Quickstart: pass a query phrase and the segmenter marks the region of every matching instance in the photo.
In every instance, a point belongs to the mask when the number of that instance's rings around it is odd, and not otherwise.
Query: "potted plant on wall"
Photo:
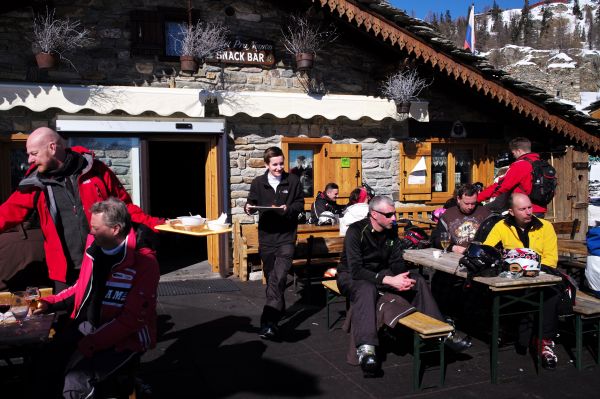
[[[222,50],[228,47],[228,41],[227,39],[228,29],[219,23],[205,23],[198,21],[195,25],[189,24],[181,26],[181,35],[180,40],[181,51],[180,62],[182,71],[193,73],[197,70],[198,66],[197,60],[202,62],[206,56]]]
[[[292,16],[291,21],[286,30],[282,30],[282,41],[285,48],[291,55],[295,56],[298,71],[305,71],[310,70],[313,66],[317,52],[326,45],[332,42],[338,37],[336,29],[333,26],[326,30],[317,25],[310,22],[307,17],[301,16]]]
[[[382,86],[382,94],[386,97],[395,102],[398,114],[408,114],[410,107],[411,101],[417,100],[419,95],[422,90],[430,85],[425,79],[420,77],[415,69],[404,69],[388,77]]]
[[[46,10],[45,16],[41,14],[35,17],[33,22],[34,40],[34,47],[37,47],[36,60],[40,69],[46,69],[54,67],[59,59],[64,59],[74,67],[73,63],[65,56],[66,53],[77,48],[85,47],[91,44],[90,31],[82,27],[80,21],[75,20],[55,18],[55,11]]]

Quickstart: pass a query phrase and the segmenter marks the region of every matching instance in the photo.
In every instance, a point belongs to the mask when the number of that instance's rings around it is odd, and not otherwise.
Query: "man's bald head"
[[[55,131],[46,127],[42,127],[33,131],[28,137],[26,145],[29,163],[37,166],[37,170],[42,173],[54,170],[61,166],[65,159],[65,143],[63,138]]]
[[[524,227],[531,222],[533,213],[532,208],[532,203],[530,199],[527,195],[520,193],[513,193],[510,197],[508,202],[509,210],[509,214],[513,216],[516,222],[519,227]]]

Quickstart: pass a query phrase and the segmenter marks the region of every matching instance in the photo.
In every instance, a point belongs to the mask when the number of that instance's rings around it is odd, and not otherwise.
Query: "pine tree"
[[[521,28],[520,24],[521,18],[516,13],[511,15],[507,28],[508,35],[510,38],[510,42],[513,44],[519,44],[519,43]]]
[[[452,19],[451,15],[450,10],[446,10],[444,20],[444,22],[448,24],[452,24]]]
[[[592,12],[591,7],[586,7],[585,10],[585,23],[587,24],[588,28],[586,39],[586,41],[587,45],[590,50],[593,49],[594,39],[594,37],[596,33],[596,29],[597,29],[594,23],[594,18]]]
[[[498,5],[495,0],[494,1],[490,12],[492,20],[492,31],[495,32],[499,32],[502,28],[503,21],[502,20],[502,11],[500,7]]]
[[[594,42],[596,49],[600,48],[600,6],[596,8],[595,16],[594,21],[595,28],[596,27],[594,35]]]
[[[582,19],[582,12],[579,5],[579,1],[578,0],[574,0],[574,3],[572,11],[574,16],[575,16],[579,19]]]
[[[550,28],[553,14],[549,6],[551,0],[545,0],[543,8],[542,17],[538,39],[538,48],[548,48],[551,41],[550,34]]]
[[[525,45],[530,45],[533,41],[534,26],[528,0],[524,0],[524,4],[521,13],[521,18],[519,22],[519,31],[522,35],[522,43]]]
[[[490,36],[488,29],[488,15],[484,15],[479,18],[475,18],[475,34],[477,46],[477,51],[487,51],[489,42]]]

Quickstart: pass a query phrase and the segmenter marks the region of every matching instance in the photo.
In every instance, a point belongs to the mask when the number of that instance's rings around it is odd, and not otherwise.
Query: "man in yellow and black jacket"
[[[558,260],[557,237],[553,227],[550,222],[538,218],[533,215],[532,203],[527,195],[519,193],[513,193],[509,200],[509,216],[495,224],[485,240],[484,244],[508,250],[518,248],[529,248],[537,252],[541,258],[542,269],[551,272],[556,269]],[[557,334],[559,293],[555,287],[549,287],[544,290],[543,323],[543,334],[541,348],[542,367],[550,369],[556,368],[557,357],[554,351],[554,338]],[[531,333],[531,327],[526,323],[521,326],[519,340],[521,344],[527,344]],[[536,338],[534,347],[538,347]]]

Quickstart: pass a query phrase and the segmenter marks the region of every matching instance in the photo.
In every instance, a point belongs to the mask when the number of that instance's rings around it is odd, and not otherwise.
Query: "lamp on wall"
[[[453,138],[465,138],[467,137],[467,133],[465,128],[463,124],[458,120],[453,123],[450,133],[450,137]]]

